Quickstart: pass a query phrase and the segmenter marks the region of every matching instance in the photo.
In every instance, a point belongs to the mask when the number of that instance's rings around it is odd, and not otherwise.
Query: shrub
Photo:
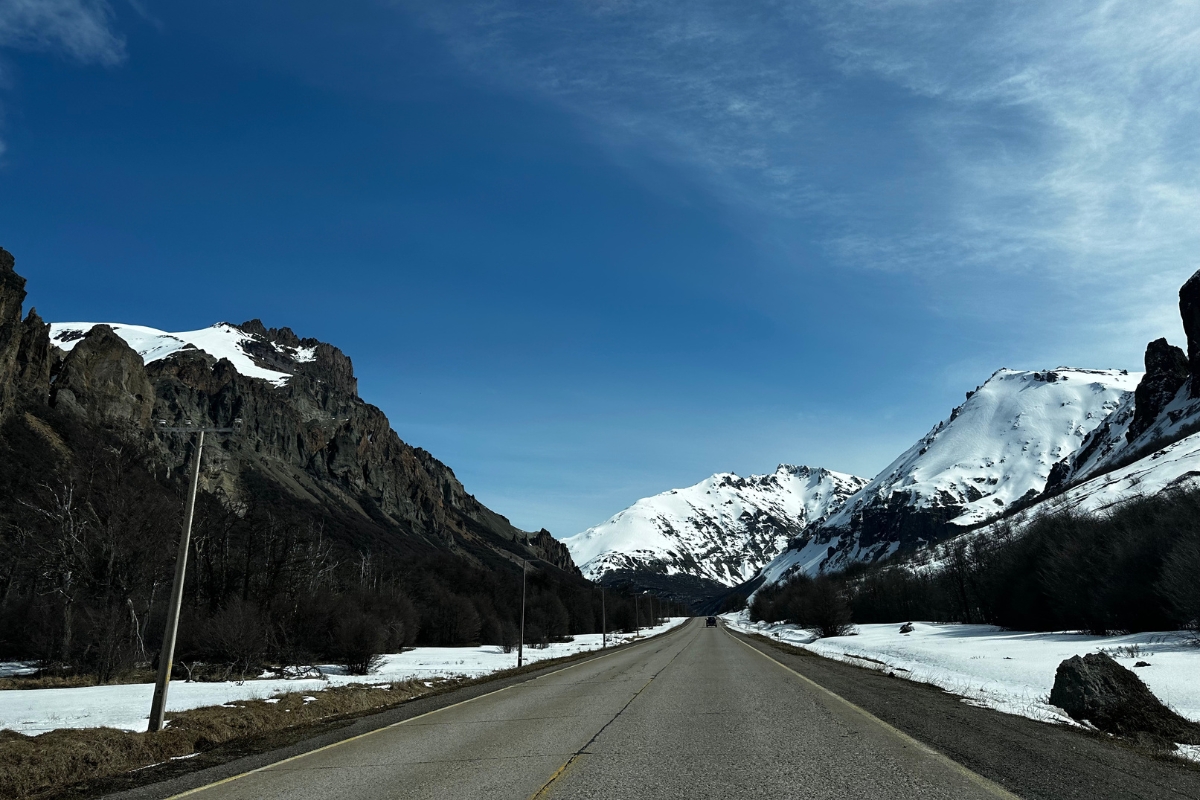
[[[852,619],[851,610],[842,581],[827,575],[820,575],[814,578],[799,573],[782,584],[761,589],[756,594],[750,608],[750,616],[753,621],[780,622],[790,622],[811,630],[820,637],[842,636],[852,631]]]
[[[333,628],[331,635],[331,652],[340,663],[344,664],[348,672],[353,675],[366,675],[378,668],[382,658],[382,652],[386,639],[383,627],[378,619],[366,613],[359,607],[350,607],[343,612]]]

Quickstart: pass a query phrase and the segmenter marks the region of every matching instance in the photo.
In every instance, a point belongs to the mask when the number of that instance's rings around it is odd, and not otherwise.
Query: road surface
[[[582,663],[186,793],[197,800],[320,800],[404,798],[701,798],[993,798],[1014,796],[805,678],[724,631],[695,620],[674,633]]]

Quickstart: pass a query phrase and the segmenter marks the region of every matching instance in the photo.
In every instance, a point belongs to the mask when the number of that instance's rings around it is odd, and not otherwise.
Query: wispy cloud
[[[123,38],[113,30],[113,9],[103,0],[5,0],[0,5],[0,47],[57,52],[84,63],[115,64],[125,59],[125,44]]]
[[[542,3],[497,2],[436,5],[424,15],[465,63],[492,79],[549,96],[587,119],[595,135],[616,146],[650,147],[696,168],[704,181],[740,202],[787,214],[825,195],[786,154],[798,145],[817,110],[820,89],[795,65],[796,22],[747,11],[716,3],[630,0],[597,3],[570,1]]]
[[[1169,299],[1181,276],[1200,266],[1200,99],[1200,6],[1190,2],[1013,2],[989,6],[917,0],[857,0],[821,17],[830,48],[844,72],[880,76],[934,102],[913,120],[927,143],[942,153],[954,203],[946,225],[875,243],[861,235],[843,243],[863,257],[873,246],[886,263],[907,263],[930,253],[929,238],[963,263],[1037,272],[1049,269],[1081,290],[1118,289],[1142,312],[1158,307],[1150,316],[1171,315]]]
[[[57,53],[82,63],[92,63],[110,66],[120,63],[126,56],[124,39],[113,29],[113,10],[104,0],[0,0],[0,48]],[[8,87],[9,80],[4,62],[0,59],[0,89]],[[0,158],[7,151],[6,144],[0,139]],[[3,105],[0,105],[0,126],[3,122]]]
[[[952,0],[848,0],[836,3],[557,0],[543,4],[496,2],[439,5],[423,12],[465,64],[492,78],[555,100],[582,117],[608,144],[649,149],[690,169],[698,182],[733,207],[777,220],[817,220],[835,264],[966,278],[983,271],[1036,278],[1126,309],[1109,323],[1131,335],[1158,332],[1175,319],[1168,300],[1182,277],[1200,265],[1200,68],[1200,6],[1189,0],[1074,0],[965,3]]]

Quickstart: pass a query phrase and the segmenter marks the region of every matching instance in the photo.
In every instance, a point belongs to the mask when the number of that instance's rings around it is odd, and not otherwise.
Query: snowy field
[[[1178,633],[1146,633],[1104,637],[1064,633],[1034,633],[1010,631],[984,625],[914,623],[912,634],[899,634],[900,624],[856,626],[857,635],[817,639],[809,632],[792,625],[750,623],[744,612],[722,616],[732,629],[759,634],[842,661],[895,674],[916,681],[930,683],[963,697],[965,702],[1042,721],[1075,725],[1079,724],[1048,702],[1058,664],[1069,657],[1104,650],[1129,669],[1142,660],[1151,665],[1133,670],[1161,700],[1184,717],[1200,722],[1200,650]]]
[[[385,656],[380,669],[368,676],[350,676],[336,666],[321,667],[325,678],[269,679],[204,683],[172,681],[168,697],[168,713],[241,700],[264,699],[287,692],[316,692],[332,686],[367,683],[389,683],[417,679],[478,677],[516,667],[517,652],[506,653],[498,646],[471,647],[423,647]],[[0,728],[34,735],[60,728],[108,727],[137,731],[146,730],[153,688],[152,683],[56,689],[0,690]],[[525,648],[526,663],[562,657],[601,648],[601,634],[577,635],[572,642],[551,644],[544,649]],[[642,635],[660,634],[687,621],[688,617],[673,618]],[[0,663],[0,671],[13,675],[28,665]],[[609,644],[631,641],[633,635],[609,634]]]

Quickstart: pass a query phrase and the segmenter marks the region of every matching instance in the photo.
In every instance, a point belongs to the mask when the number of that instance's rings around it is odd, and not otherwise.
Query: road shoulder
[[[1168,757],[1158,757],[1105,736],[1089,734],[969,705],[943,689],[823,658],[807,651],[729,630],[729,634],[908,736],[1013,793],[1025,798],[1121,798],[1200,797],[1200,768]]]

